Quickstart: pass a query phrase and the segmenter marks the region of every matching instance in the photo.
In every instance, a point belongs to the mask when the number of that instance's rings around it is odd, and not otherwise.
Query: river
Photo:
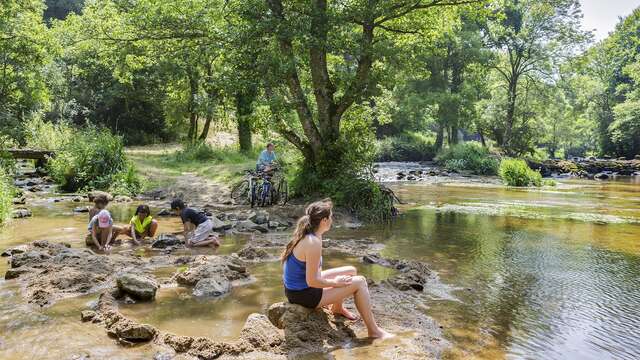
[[[428,297],[424,310],[440,324],[452,347],[443,356],[447,358],[640,359],[640,242],[640,181],[636,178],[621,178],[613,181],[560,180],[558,187],[538,189],[515,189],[484,182],[397,183],[390,184],[403,201],[401,217],[392,223],[365,226],[357,229],[334,229],[327,238],[370,238],[385,244],[383,254],[388,257],[424,260],[438,273],[441,285],[426,290]],[[0,359],[64,358],[151,358],[156,350],[152,344],[125,349],[107,337],[102,327],[79,322],[79,314],[96,296],[64,300],[44,310],[25,305],[15,280],[0,280]],[[262,311],[270,304],[282,300],[279,264],[267,263],[249,268],[258,281],[236,289],[229,295],[217,300],[196,300],[184,289],[173,286],[162,286],[155,302],[126,305],[120,309],[127,316],[180,335],[207,336],[216,339],[232,339],[237,336],[248,314]],[[14,221],[0,231],[0,247],[4,248],[40,239],[69,242],[74,248],[82,246],[87,214],[74,214],[71,210],[78,203],[54,202],[43,198],[29,205],[34,217]],[[380,281],[391,275],[390,270],[376,265],[365,265],[355,257],[326,258],[327,266],[349,263],[357,266],[361,274]],[[375,351],[365,348],[337,350],[332,356],[344,359],[375,359]],[[241,248],[251,236],[226,237],[219,253],[231,253]],[[132,204],[111,204],[115,219],[124,223],[131,216]],[[175,218],[163,218],[160,231],[177,231],[181,225]],[[166,268],[155,273],[161,282],[170,278],[177,268]],[[1,261],[0,273],[4,273],[8,265]],[[141,256],[149,255],[147,250],[138,249]]]

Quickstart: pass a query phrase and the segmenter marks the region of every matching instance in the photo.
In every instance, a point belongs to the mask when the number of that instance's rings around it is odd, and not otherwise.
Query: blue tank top
[[[287,258],[284,263],[283,268],[283,279],[284,285],[286,289],[295,291],[304,290],[309,287],[306,281],[306,262],[298,260],[292,252]],[[322,256],[320,262],[320,266],[322,266]]]

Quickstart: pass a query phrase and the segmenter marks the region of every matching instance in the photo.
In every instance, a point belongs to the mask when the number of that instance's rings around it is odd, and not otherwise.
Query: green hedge
[[[540,172],[531,169],[524,160],[518,159],[503,159],[500,164],[499,169],[499,176],[507,185],[520,187],[529,186],[543,186],[542,177]]]
[[[378,141],[376,151],[376,161],[384,162],[387,161],[419,161],[432,160],[435,155],[434,139],[430,136],[421,133],[407,132],[399,135],[387,137]]]
[[[11,213],[12,207],[12,200],[14,195],[14,191],[13,182],[11,178],[7,172],[4,167],[0,166],[0,225],[6,222],[9,218]]]
[[[457,172],[465,170],[480,175],[496,175],[499,163],[497,159],[491,155],[489,149],[476,142],[467,142],[449,147],[440,151],[436,157],[436,161],[439,165],[443,166],[449,171],[453,171]]]

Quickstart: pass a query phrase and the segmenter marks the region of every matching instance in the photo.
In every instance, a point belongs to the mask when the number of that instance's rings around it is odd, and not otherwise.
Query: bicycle
[[[252,208],[258,205],[263,207],[278,204],[284,205],[289,201],[288,184],[285,179],[281,177],[276,180],[277,185],[274,185],[274,174],[272,171],[268,172],[258,172],[251,170],[246,170],[245,178],[235,185],[230,194],[236,203],[244,204],[249,203]]]

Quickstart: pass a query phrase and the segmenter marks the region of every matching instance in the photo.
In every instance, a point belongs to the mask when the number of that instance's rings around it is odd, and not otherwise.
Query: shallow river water
[[[607,359],[640,359],[640,183],[637,178],[604,182],[563,180],[556,188],[532,189],[511,189],[486,183],[391,184],[404,203],[402,216],[392,224],[367,226],[357,229],[335,229],[327,236],[333,238],[371,238],[386,245],[383,254],[388,257],[425,260],[438,274],[442,285],[427,290],[429,297],[424,310],[440,324],[453,347],[443,355],[448,358]],[[118,346],[100,326],[79,322],[79,313],[96,295],[64,300],[45,310],[25,305],[15,281],[0,280],[0,359],[66,359],[88,355],[92,358],[150,359],[156,351],[149,345],[129,349]],[[217,300],[194,299],[186,289],[169,286],[161,288],[155,302],[126,305],[120,309],[125,315],[180,335],[207,336],[216,339],[233,339],[237,336],[247,316],[283,299],[278,263],[254,265],[249,271],[256,277],[255,283],[234,289],[229,295]],[[0,249],[40,239],[69,242],[75,247],[83,246],[87,214],[72,214],[75,203],[58,203],[42,200],[30,205],[35,217],[15,221],[0,231]],[[380,281],[393,274],[387,268],[362,264],[356,257],[326,257],[326,267],[348,263],[357,266],[362,274]],[[342,359],[375,359],[375,347],[338,350],[332,356]],[[250,236],[226,237],[218,253],[225,254],[239,250]],[[131,216],[132,206],[112,204],[111,208],[117,220],[123,222]],[[162,219],[160,231],[177,231],[181,224],[174,218]],[[161,281],[170,278],[176,268],[157,270],[156,275]],[[0,273],[4,273],[8,265],[3,259],[0,263]]]

